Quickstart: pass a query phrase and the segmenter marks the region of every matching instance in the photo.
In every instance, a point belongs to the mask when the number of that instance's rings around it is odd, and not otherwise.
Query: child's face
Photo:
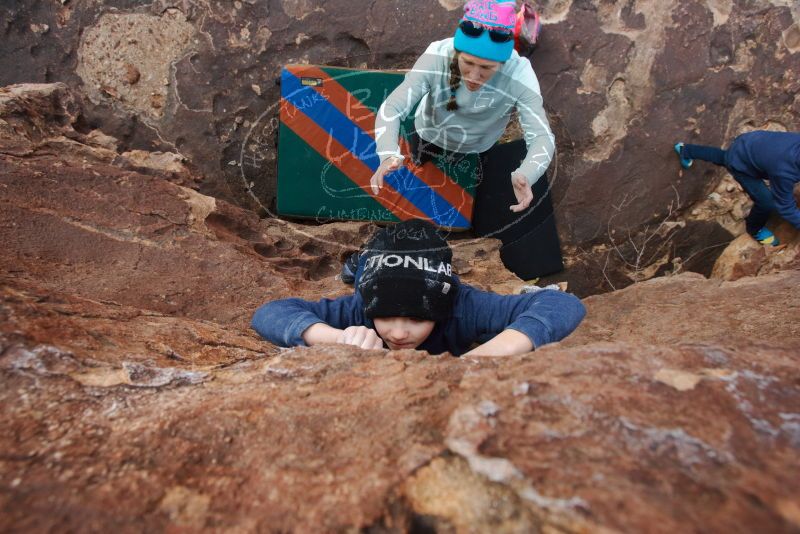
[[[380,336],[392,350],[411,349],[415,349],[425,341],[432,331],[435,325],[435,321],[404,317],[389,317],[385,318],[374,318],[375,329]]]

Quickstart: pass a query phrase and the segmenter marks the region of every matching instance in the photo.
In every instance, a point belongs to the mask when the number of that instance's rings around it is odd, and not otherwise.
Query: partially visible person
[[[257,310],[252,320],[252,327],[263,337],[274,344],[285,347],[334,343],[352,345],[367,349],[417,349],[436,354],[503,356],[526,353],[566,337],[578,326],[585,314],[585,307],[575,296],[556,290],[546,290],[520,295],[501,295],[484,291],[462,283],[452,272],[452,252],[446,241],[432,224],[421,220],[411,220],[378,230],[358,255],[357,262],[346,262],[345,267],[356,265],[354,294],[334,299],[325,299],[315,302],[292,298],[266,303]]]
[[[765,245],[779,246],[779,239],[765,226],[771,213],[775,212],[800,231],[800,211],[793,195],[794,186],[800,181],[800,132],[754,131],[737,136],[727,150],[711,146],[676,143],[674,148],[684,169],[689,169],[695,160],[707,161],[726,168],[752,200],[754,204],[746,219],[746,231],[756,240]]]
[[[379,110],[375,125],[377,152],[381,162],[371,179],[372,193],[378,195],[386,175],[400,168],[404,158],[399,149],[400,124],[419,103],[414,121],[415,129],[409,139],[413,161],[420,165],[441,154],[456,160],[469,153],[483,154],[497,142],[504,132],[513,110],[517,110],[528,151],[520,166],[509,176],[517,202],[509,208],[516,213],[526,209],[533,199],[532,185],[546,172],[554,153],[555,143],[543,105],[539,83],[528,59],[520,56],[514,49],[513,31],[516,21],[516,4],[514,0],[470,0],[465,6],[465,12],[453,37],[431,43],[401,84],[391,93]]]

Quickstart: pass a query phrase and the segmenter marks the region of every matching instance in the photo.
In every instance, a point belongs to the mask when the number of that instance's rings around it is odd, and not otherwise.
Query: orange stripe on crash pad
[[[474,199],[468,192],[447,175],[432,162],[430,160],[420,167],[413,164],[411,159],[410,152],[407,141],[404,139],[400,141],[400,150],[406,157],[405,166],[458,211],[467,221],[471,221],[473,209]]]
[[[369,135],[374,138],[374,128],[376,116],[372,111],[321,68],[311,65],[292,65],[285,67],[294,75],[300,77],[318,78],[323,82],[319,85],[312,88],[317,92]],[[416,166],[411,163],[410,148],[407,141],[401,137],[399,141],[400,152],[406,156],[406,162],[405,166],[459,212],[467,221],[471,221],[474,199],[464,188],[431,162],[427,162],[421,167]]]
[[[371,169],[320,127],[311,119],[286,100],[282,98],[280,114],[282,122],[325,159],[329,161],[347,177],[372,198],[377,201],[401,220],[416,219],[430,219],[422,212],[410,201],[385,182],[378,197],[371,194],[370,179],[373,173]]]
[[[332,78],[325,71],[318,67],[310,65],[293,65],[287,68],[291,73],[298,77],[318,78],[322,81],[321,85],[311,87],[374,139],[375,114],[358,99]]]

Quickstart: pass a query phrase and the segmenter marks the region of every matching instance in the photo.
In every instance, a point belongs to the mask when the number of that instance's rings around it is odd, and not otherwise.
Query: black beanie
[[[369,319],[387,317],[409,317],[437,321],[450,317],[456,290],[452,269],[452,252],[448,244],[435,227],[430,222],[414,219],[378,230],[366,245],[362,253],[366,258],[358,284],[358,289],[364,301],[366,315]]]

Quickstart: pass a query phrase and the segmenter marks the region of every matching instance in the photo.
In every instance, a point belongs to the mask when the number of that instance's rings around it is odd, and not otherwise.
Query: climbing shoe
[[[674,151],[678,154],[680,161],[681,166],[685,169],[687,169],[691,167],[693,163],[692,159],[685,158],[682,151],[684,146],[684,142],[679,142],[674,145]]]
[[[763,245],[779,246],[779,242],[778,238],[768,229],[764,227],[755,234],[753,236],[754,239]]]

